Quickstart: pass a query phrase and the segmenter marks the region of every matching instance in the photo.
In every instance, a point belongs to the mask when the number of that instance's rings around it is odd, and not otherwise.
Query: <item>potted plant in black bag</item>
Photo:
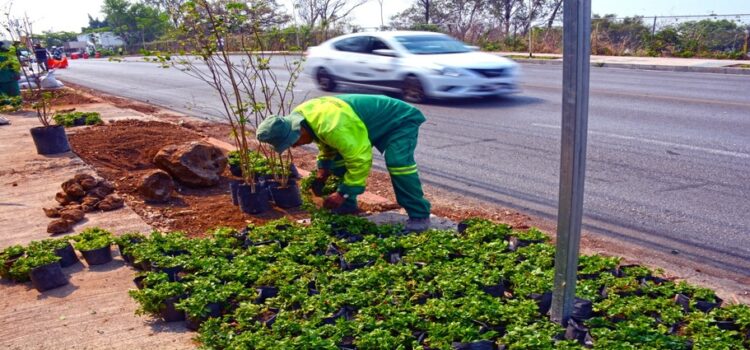
[[[271,172],[273,179],[268,187],[272,197],[276,205],[281,208],[294,208],[302,205],[302,200],[300,190],[296,180],[299,177],[298,172],[295,176],[296,169],[294,169],[293,158],[291,150],[286,150],[284,153],[272,155],[268,157],[270,165]]]
[[[46,155],[62,153],[70,151],[69,145],[65,131],[64,126],[52,124],[51,109],[50,102],[53,97],[52,92],[42,90],[42,80],[40,77],[41,73],[32,76],[27,75],[25,70],[21,69],[27,81],[31,83],[30,79],[34,79],[35,88],[32,90],[32,84],[29,84],[29,96],[35,100],[32,105],[42,126],[31,128],[30,132],[38,153],[42,155]],[[29,23],[25,20],[22,27],[18,28],[28,37],[33,37]]]
[[[37,250],[35,251],[30,251],[24,262],[27,266],[29,270],[29,276],[33,285],[39,292],[43,292],[52,289],[60,287],[68,284],[68,279],[62,271],[60,263],[61,258],[48,250]]]
[[[75,248],[81,252],[88,265],[99,265],[109,263],[112,259],[111,245],[113,242],[113,237],[111,233],[105,230],[95,227],[93,228],[89,228],[73,238],[76,241]]]

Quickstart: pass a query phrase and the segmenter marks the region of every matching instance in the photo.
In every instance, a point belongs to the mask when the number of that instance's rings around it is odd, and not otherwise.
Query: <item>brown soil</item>
[[[177,190],[170,201],[164,204],[146,204],[137,189],[140,177],[157,167],[151,162],[157,152],[166,145],[203,139],[204,135],[174,124],[149,121],[128,120],[83,129],[69,136],[71,147],[85,162],[93,166],[101,176],[113,183],[117,189],[126,199],[127,204],[135,210],[148,224],[163,230],[180,230],[192,235],[200,235],[219,225],[240,228],[251,222],[260,223],[285,216],[296,218],[304,217],[304,213],[298,210],[286,211],[275,210],[262,216],[249,216],[242,213],[236,206],[232,205],[228,189],[228,183],[231,177],[227,169],[220,184],[210,188],[191,188],[177,185]]]
[[[87,104],[100,102],[93,98],[69,88],[64,88],[56,90],[44,90],[45,93],[49,92],[52,95],[50,101],[51,107]],[[40,100],[40,95],[38,91],[34,90],[33,91],[23,90],[22,95],[24,101],[23,108],[29,110],[33,110],[33,104]]]

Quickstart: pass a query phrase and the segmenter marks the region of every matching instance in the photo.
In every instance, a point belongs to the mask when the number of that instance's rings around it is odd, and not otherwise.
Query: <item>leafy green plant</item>
[[[232,298],[245,295],[249,292],[243,285],[235,281],[224,284],[218,279],[212,276],[200,277],[190,281],[185,284],[186,288],[190,295],[175,305],[177,309],[185,311],[190,317],[199,318],[204,318],[208,316],[210,311],[209,304],[215,304],[222,305]]]
[[[109,246],[113,243],[114,239],[110,232],[97,227],[89,228],[77,235],[72,237],[75,242],[75,248],[81,251],[88,251],[98,249]]]
[[[566,329],[549,320],[532,294],[551,291],[554,271],[554,248],[538,230],[519,231],[484,220],[467,220],[464,233],[437,230],[419,234],[399,235],[399,227],[374,224],[361,218],[337,216],[322,212],[313,212],[311,225],[300,225],[284,219],[249,227],[241,233],[227,228],[216,229],[205,238],[189,239],[178,233],[156,233],[133,249],[184,262],[185,272],[180,282],[170,282],[164,273],[146,272],[143,290],[129,292],[140,305],[138,313],[158,314],[166,298],[184,296],[177,306],[193,318],[204,319],[213,311],[213,316],[201,324],[198,339],[204,348],[270,348],[295,349],[353,347],[365,349],[453,349],[456,343],[487,341],[514,349],[580,349],[584,346],[575,339],[562,339]],[[699,301],[716,302],[715,295],[709,290],[654,277],[654,271],[641,266],[620,266],[620,259],[593,255],[580,259],[579,274],[591,276],[578,281],[578,295],[593,302],[593,317],[579,321],[589,331],[596,349],[688,349],[689,340],[702,348],[741,349],[748,344],[744,335],[750,325],[750,308],[742,306],[715,309],[706,313],[693,306]],[[690,310],[675,302],[674,296],[679,293],[691,298]],[[716,323],[731,321],[740,331],[720,329]],[[510,249],[509,240],[525,240],[529,244]],[[188,252],[175,255],[163,254],[178,248]],[[220,305],[224,314],[218,318],[215,306]]]
[[[0,112],[4,113],[15,112],[21,109],[23,104],[23,100],[22,96],[10,96],[0,93]]]
[[[128,292],[131,297],[138,302],[139,307],[136,311],[137,315],[153,314],[157,314],[165,308],[165,301],[170,298],[182,296],[185,291],[184,285],[178,282],[169,282],[165,273],[160,273],[150,272],[144,280],[144,289],[140,290],[131,290]]]
[[[22,273],[28,271],[18,271],[13,269],[19,258],[22,258],[26,253],[26,248],[20,245],[6,247],[0,254],[0,277],[20,282],[28,280],[28,273]]]
[[[54,115],[53,119],[57,125],[62,125],[66,127],[71,127],[79,125],[95,125],[102,124],[103,122],[98,112],[79,112],[59,113]]]

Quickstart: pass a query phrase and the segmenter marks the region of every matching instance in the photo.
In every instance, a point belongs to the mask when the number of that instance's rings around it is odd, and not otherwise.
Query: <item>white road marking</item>
[[[635,141],[657,145],[670,147],[681,148],[696,151],[719,155],[728,156],[746,159],[750,159],[750,154],[748,153],[729,151],[717,149],[695,146],[684,144],[670,142],[637,137],[609,133],[589,130],[589,134],[598,135],[624,140]],[[548,124],[533,123],[530,125],[538,127],[557,129],[561,129],[561,126]]]

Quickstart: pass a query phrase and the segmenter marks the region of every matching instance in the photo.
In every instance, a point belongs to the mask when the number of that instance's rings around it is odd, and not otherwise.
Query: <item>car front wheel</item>
[[[318,70],[316,76],[316,80],[318,85],[321,90],[329,92],[334,91],[337,85],[335,80],[331,74],[324,68],[320,67]]]
[[[416,103],[420,103],[425,102],[426,98],[422,84],[418,77],[411,75],[405,78],[402,89],[403,99],[408,102]]]

